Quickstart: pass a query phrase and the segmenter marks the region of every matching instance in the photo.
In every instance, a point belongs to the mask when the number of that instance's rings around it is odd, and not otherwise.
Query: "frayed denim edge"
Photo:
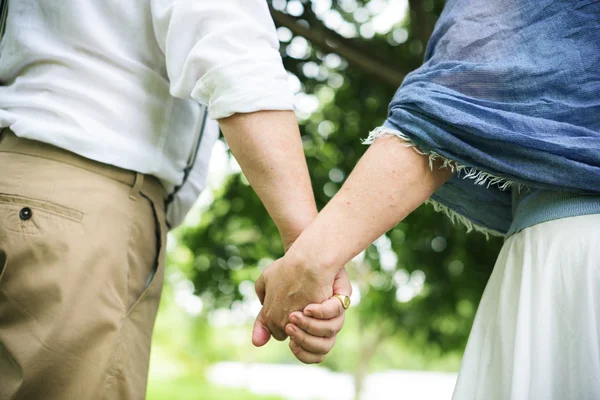
[[[383,126],[381,126],[370,132],[368,138],[361,142],[366,145],[372,144],[377,138],[391,136],[397,136],[405,142],[405,146],[413,148],[417,153],[429,157],[429,166],[432,171],[434,161],[440,159],[444,161],[440,168],[448,168],[454,173],[459,174],[463,174],[462,179],[473,179],[475,184],[489,187],[496,184],[500,190],[507,190],[515,185],[521,191],[522,185],[474,168],[463,165],[453,160],[448,159],[433,151],[427,152],[422,152],[414,142],[402,132]],[[466,217],[460,214],[440,203],[430,198],[424,203],[432,205],[435,211],[444,213],[451,220],[453,224],[461,224],[466,227],[467,233],[474,231],[482,233],[489,239],[489,235],[504,237],[505,235],[500,232],[475,223]]]

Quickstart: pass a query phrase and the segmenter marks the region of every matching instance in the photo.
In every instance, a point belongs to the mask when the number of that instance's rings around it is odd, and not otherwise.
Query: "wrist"
[[[296,214],[294,220],[289,220],[285,223],[278,226],[279,233],[286,253],[303,232],[314,220],[318,214],[315,207],[314,211],[300,214]]]
[[[289,259],[291,263],[297,267],[302,268],[309,272],[319,275],[326,279],[331,279],[345,266],[337,261],[333,249],[321,249],[317,246],[310,245],[301,236],[296,242],[295,241],[284,256]]]

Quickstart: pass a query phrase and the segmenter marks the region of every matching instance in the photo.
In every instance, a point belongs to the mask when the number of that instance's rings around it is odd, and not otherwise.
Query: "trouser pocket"
[[[152,333],[161,295],[164,278],[164,266],[166,243],[166,228],[164,212],[142,193],[137,200],[139,216],[133,220],[128,248],[128,282],[127,309],[121,330],[116,350],[106,382],[105,399],[145,399]]]
[[[161,225],[160,210],[155,207],[151,200],[141,193],[136,202],[136,212],[132,222],[129,238],[127,261],[127,294],[125,302],[127,313],[131,312],[143,298],[160,296],[160,292],[156,294],[156,286],[152,284],[163,264],[161,260],[164,244],[164,231]]]

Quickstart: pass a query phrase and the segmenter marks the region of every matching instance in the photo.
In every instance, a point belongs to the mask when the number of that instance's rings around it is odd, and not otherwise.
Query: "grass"
[[[225,388],[213,385],[200,378],[191,376],[182,376],[171,378],[158,378],[150,379],[148,387],[147,400],[281,400],[281,397],[271,396],[256,395],[242,389]]]

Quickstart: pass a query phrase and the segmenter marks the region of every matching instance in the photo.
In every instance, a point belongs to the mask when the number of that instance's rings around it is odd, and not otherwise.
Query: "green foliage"
[[[361,327],[367,335],[372,332],[375,341],[399,335],[423,346],[445,352],[463,349],[480,298],[501,245],[501,239],[487,239],[479,234],[466,234],[462,227],[453,226],[445,216],[435,213],[430,206],[422,206],[388,233],[384,242],[396,255],[397,261],[391,268],[381,257],[389,257],[389,251],[373,246],[368,249],[363,260],[350,266],[351,277],[358,284],[362,297],[360,305],[351,311],[359,314]],[[385,120],[388,103],[396,89],[360,69],[310,46],[305,56],[295,58],[288,55],[287,48],[289,42],[283,42],[281,48],[286,68],[300,79],[302,92],[319,98],[319,109],[301,121],[302,138],[318,207],[323,207],[339,189],[365,150],[360,140]],[[257,278],[262,267],[283,254],[277,230],[258,199],[241,175],[234,175],[227,180],[202,218],[199,226],[180,229],[178,234],[179,242],[190,250],[189,256],[183,257],[186,270],[207,310],[222,307],[228,307],[244,297],[243,283]],[[377,35],[370,39],[356,38],[351,40],[353,47],[377,56],[376,62],[384,62],[408,72],[420,65],[424,52],[424,45],[444,2],[430,0],[423,1],[398,28],[411,33],[403,44],[391,45],[392,33]],[[399,291],[416,286],[423,288],[416,297],[404,302],[398,301]],[[345,19],[359,27],[351,12],[345,11],[344,1],[334,1],[332,7],[340,11]],[[298,20],[310,21],[309,3],[303,1],[305,12]],[[307,64],[318,67],[318,74],[311,73]]]

